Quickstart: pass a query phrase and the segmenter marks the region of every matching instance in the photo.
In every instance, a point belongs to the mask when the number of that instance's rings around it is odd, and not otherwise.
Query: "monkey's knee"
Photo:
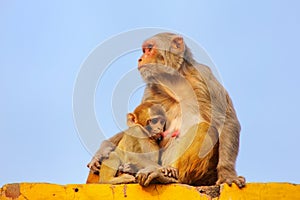
[[[99,182],[102,183],[106,183],[114,177],[116,176],[117,172],[118,169],[121,163],[121,162],[118,156],[115,152],[112,152],[107,160],[104,160],[101,166],[100,173]]]

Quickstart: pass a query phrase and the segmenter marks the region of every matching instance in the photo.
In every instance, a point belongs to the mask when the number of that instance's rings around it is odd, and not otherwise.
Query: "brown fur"
[[[159,165],[159,147],[156,139],[156,135],[160,135],[164,131],[165,123],[165,112],[160,105],[156,105],[146,102],[137,107],[134,112],[127,115],[127,123],[129,127],[126,131],[122,132],[122,138],[117,143],[117,147],[109,154],[109,158],[102,161],[102,164],[99,173],[90,172],[86,183],[95,183],[95,182],[116,184],[136,182],[134,176],[138,170],[150,166],[154,166],[159,169],[163,177],[159,181],[165,183],[176,182],[177,176],[177,170],[173,168],[161,168]],[[125,164],[128,166],[133,166],[124,173],[117,173],[121,165]],[[101,146],[96,155],[101,155],[101,151],[105,150],[106,147]],[[94,166],[98,163],[93,159],[89,165]],[[156,123],[149,121],[154,119],[158,119]],[[106,141],[104,141],[105,145],[110,144]],[[166,170],[167,176],[163,174]],[[110,150],[113,146],[108,146]],[[116,141],[113,138],[112,141]]]
[[[141,169],[149,165],[159,167],[158,163],[159,157],[159,148],[157,143],[153,140],[149,139],[148,135],[145,129],[138,125],[131,127],[125,131],[122,139],[119,143],[117,148],[111,153],[110,152],[109,158],[103,161],[100,169],[99,182],[102,183],[109,183],[113,184],[128,183],[135,181],[135,177],[129,174],[124,173],[117,177],[115,177],[119,168],[122,164],[129,163],[133,165],[138,169]]]
[[[179,170],[179,182],[194,185],[208,185],[226,183],[230,184],[235,183],[240,187],[245,186],[245,178],[237,176],[235,169],[235,163],[238,152],[240,125],[238,120],[231,100],[227,92],[214,76],[209,68],[196,62],[187,46],[186,46],[182,37],[171,33],[162,33],[152,37],[143,44],[143,54],[139,61],[139,69],[143,78],[147,84],[142,102],[149,102],[162,105],[166,111],[167,123],[167,128],[169,132],[180,130],[179,136],[175,138],[167,135],[160,144],[163,148],[162,159],[162,165],[167,166],[171,165]],[[147,166],[138,173],[138,180],[141,185],[146,186],[161,176],[156,167]],[[110,139],[117,143],[123,135],[116,135]],[[219,133],[219,137],[217,141],[215,135]]]
[[[193,114],[190,108],[186,114],[181,110],[184,105],[184,101],[190,101],[183,94],[180,98],[180,93],[176,93],[176,89],[172,89],[174,94],[170,93],[166,87],[168,80],[172,81],[177,74],[173,72],[178,72],[177,76],[181,76],[187,81],[186,85],[190,86],[196,96],[197,105],[200,112],[199,121],[207,124],[216,128],[220,134],[219,139],[219,157],[217,170],[212,168],[208,173],[208,165],[201,163],[206,161],[194,160],[192,154],[183,154],[177,163],[182,163],[180,166],[172,165],[178,168],[180,174],[185,173],[187,178],[184,181],[179,178],[180,182],[199,185],[208,184],[215,184],[215,180],[210,182],[206,180],[206,175],[218,176],[217,184],[235,182],[242,188],[245,183],[244,177],[237,177],[235,169],[235,163],[239,146],[239,139],[240,125],[238,120],[230,98],[227,92],[214,76],[208,67],[197,63],[192,57],[193,56],[181,37],[177,35],[169,33],[162,33],[155,36],[146,41],[143,45],[143,55],[139,60],[139,69],[143,77],[147,84],[144,95],[143,102],[160,103],[167,111],[167,121],[172,123],[166,127],[172,131],[175,129],[181,129],[184,124],[184,117],[181,115],[188,115],[189,119]],[[196,147],[188,151],[193,151],[196,156],[201,146],[198,136],[204,134],[201,127],[196,133],[193,143]],[[162,165],[169,165],[169,163],[168,145],[163,154]],[[194,177],[194,171],[203,174],[203,176]],[[167,154],[167,162],[164,161],[164,154]],[[213,153],[213,157],[217,157],[217,153]],[[181,166],[187,166],[191,167],[182,168]],[[198,126],[204,126],[200,122]],[[164,65],[165,67],[158,66],[156,65]],[[151,48],[147,48],[151,43]],[[180,120],[182,123],[176,123]],[[172,122],[178,124],[173,125]],[[168,140],[164,143],[168,144]]]
[[[190,146],[184,153],[181,157],[185,159],[178,159],[174,165],[179,169],[180,169],[179,174],[179,182],[188,184],[193,185],[209,185],[217,181],[216,171],[216,167],[218,162],[218,132],[214,127],[210,127],[208,123],[203,123],[198,126],[193,127],[199,129],[194,131],[198,132],[203,134],[197,134]],[[199,145],[203,147],[205,145],[210,149],[212,144],[215,144],[212,150],[209,151],[205,157],[201,158],[197,152],[199,152]],[[208,140],[204,140],[208,133],[210,138],[209,141],[210,143],[207,144]],[[193,130],[189,133],[193,134]],[[185,135],[189,138],[189,135]],[[203,169],[205,170],[198,170]]]

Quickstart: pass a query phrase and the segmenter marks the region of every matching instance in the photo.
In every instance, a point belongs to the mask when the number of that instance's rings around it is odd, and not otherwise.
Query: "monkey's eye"
[[[153,47],[153,44],[148,44],[147,47],[148,50],[151,51]]]
[[[153,44],[149,44],[145,45],[142,49],[143,53],[146,53],[151,52],[153,48]]]
[[[159,118],[154,118],[149,121],[153,124],[157,124],[159,120]]]
[[[165,119],[161,119],[160,122],[163,126],[166,122],[166,120]]]

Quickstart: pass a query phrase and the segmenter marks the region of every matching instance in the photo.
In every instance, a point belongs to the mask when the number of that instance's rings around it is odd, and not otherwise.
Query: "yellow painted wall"
[[[57,199],[61,200],[68,199],[78,199],[83,200],[88,199],[119,200],[117,199],[136,200],[148,200],[152,199],[169,200],[206,200],[210,198],[199,193],[195,187],[180,184],[162,185],[151,185],[150,187],[144,188],[136,184],[119,185],[99,184],[79,184],[61,185],[42,183],[20,183],[18,184],[8,184],[3,186],[0,190],[0,200],[13,199],[31,200],[38,199],[50,199],[52,200]],[[234,185],[231,187],[225,185],[221,187],[221,194],[219,200],[232,199],[259,200],[261,199],[266,200],[270,199],[279,200],[283,199],[300,200],[300,185],[285,183],[248,183],[245,188],[241,189]]]

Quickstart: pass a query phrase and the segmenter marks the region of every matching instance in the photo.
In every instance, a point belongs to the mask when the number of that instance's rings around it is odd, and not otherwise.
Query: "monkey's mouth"
[[[148,65],[146,64],[142,65],[140,65],[138,66],[138,70],[140,70],[146,67]]]
[[[146,64],[138,65],[138,70],[144,69],[147,68],[149,69],[154,68],[159,65],[156,63],[144,63]]]
[[[138,66],[138,69],[141,75],[141,76],[146,83],[151,82],[151,78],[153,78],[153,76],[152,71],[150,66],[149,68],[149,64],[146,64]]]
[[[163,136],[163,132],[161,132],[153,134],[149,137],[158,142],[162,140]]]

